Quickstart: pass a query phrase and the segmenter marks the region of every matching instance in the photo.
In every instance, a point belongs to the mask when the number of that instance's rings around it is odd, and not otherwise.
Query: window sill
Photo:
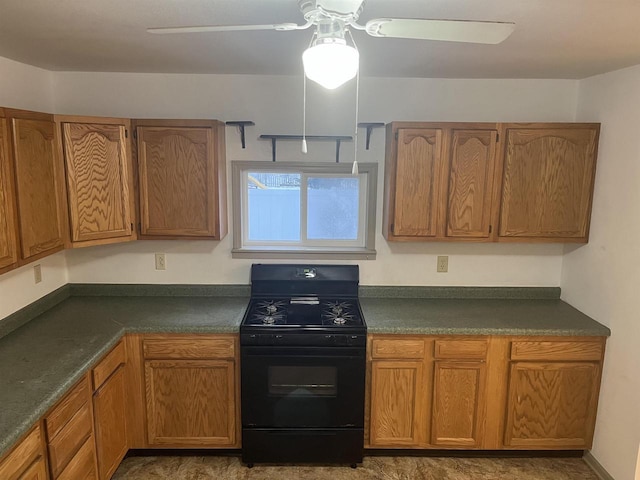
[[[232,249],[232,258],[261,259],[277,259],[332,260],[376,260],[376,250],[359,247],[330,249],[318,247],[318,248],[309,247],[299,248],[286,247],[265,249],[264,247],[246,247],[242,248]]]

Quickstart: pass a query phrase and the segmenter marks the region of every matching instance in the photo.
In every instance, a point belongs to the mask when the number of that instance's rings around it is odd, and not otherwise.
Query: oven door
[[[333,347],[285,347],[281,346],[255,347],[246,346],[241,349],[241,372],[242,420],[243,428],[263,427],[303,428],[364,427],[365,357],[365,348]]]

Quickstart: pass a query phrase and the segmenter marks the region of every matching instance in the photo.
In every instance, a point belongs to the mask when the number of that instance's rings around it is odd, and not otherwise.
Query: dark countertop
[[[492,335],[595,336],[609,336],[611,330],[559,299],[443,299],[361,298],[360,302],[368,327],[368,333],[407,334]]]
[[[0,457],[4,454],[56,401],[126,333],[236,333],[248,301],[247,296],[72,296],[56,293],[55,305],[44,308],[28,307],[36,317],[0,339]],[[568,335],[609,336],[610,330],[558,299],[496,299],[400,298],[397,290],[392,298],[375,298],[369,295],[360,299],[370,333],[524,335]],[[14,313],[14,322],[21,315]]]
[[[69,297],[0,340],[0,458],[52,406],[126,333],[236,333],[248,301],[247,297]]]

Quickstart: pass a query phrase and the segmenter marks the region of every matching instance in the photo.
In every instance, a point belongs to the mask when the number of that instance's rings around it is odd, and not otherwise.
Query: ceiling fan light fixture
[[[351,46],[347,45],[345,40],[341,38],[319,38],[314,45],[307,49],[302,56],[304,70],[306,77],[315,82],[328,89],[334,89],[342,85],[355,77],[359,67],[359,53],[357,49]]]

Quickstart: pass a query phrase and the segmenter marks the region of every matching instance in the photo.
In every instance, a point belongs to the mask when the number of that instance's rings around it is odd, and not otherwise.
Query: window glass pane
[[[248,192],[248,241],[300,241],[300,190],[301,174],[253,172],[249,172],[247,188]]]
[[[357,240],[358,236],[359,212],[359,193],[360,183],[357,177],[351,176],[347,177],[308,177],[307,222],[307,238],[317,240]]]

